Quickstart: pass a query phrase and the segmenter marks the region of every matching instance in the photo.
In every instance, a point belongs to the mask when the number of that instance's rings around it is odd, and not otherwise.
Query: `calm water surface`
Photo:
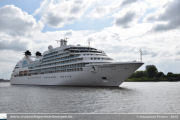
[[[40,86],[18,85],[11,85],[8,83],[0,83],[0,113],[180,113],[180,82],[124,82],[119,88],[105,87],[73,87],[51,86]]]

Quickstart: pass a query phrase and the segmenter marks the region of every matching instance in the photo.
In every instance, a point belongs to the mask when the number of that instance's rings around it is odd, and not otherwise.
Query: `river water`
[[[180,82],[124,82],[119,88],[113,87],[74,87],[52,86],[42,86],[20,85],[10,85],[10,83],[0,83],[0,113],[180,113]]]

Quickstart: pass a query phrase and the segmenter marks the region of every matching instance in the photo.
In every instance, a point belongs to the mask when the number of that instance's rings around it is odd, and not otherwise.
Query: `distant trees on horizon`
[[[147,70],[142,71],[141,69],[141,71],[137,71],[130,76],[129,78],[161,78],[176,77],[180,77],[180,74],[173,74],[172,72],[168,72],[166,76],[163,72],[158,72],[158,68],[157,70],[156,66],[152,65],[153,66],[149,66],[147,69]]]

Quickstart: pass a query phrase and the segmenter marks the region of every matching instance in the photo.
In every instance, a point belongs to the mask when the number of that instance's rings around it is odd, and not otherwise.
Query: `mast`
[[[142,63],[142,50],[140,48],[139,52],[140,50],[140,59]]]
[[[55,40],[56,42],[57,40],[57,44],[59,42],[60,43],[60,47],[68,45],[67,44],[67,39],[70,39],[66,37],[63,38],[65,39]]]

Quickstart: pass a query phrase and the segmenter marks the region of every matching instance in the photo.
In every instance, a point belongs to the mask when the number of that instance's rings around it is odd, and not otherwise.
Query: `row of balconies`
[[[53,57],[47,58],[43,58],[43,61],[49,60],[49,59],[61,57],[69,55],[68,53],[61,55],[57,55]]]
[[[67,50],[65,51],[61,51],[51,54],[45,55],[43,56],[44,58],[49,57],[63,53],[70,52]]]
[[[79,60],[76,60],[67,62],[60,63],[56,63],[49,65],[45,65],[37,67],[32,67],[31,69],[41,68],[50,66],[55,65],[60,65],[70,63],[77,62]]]
[[[66,67],[60,68],[54,68],[43,70],[41,70],[29,71],[28,74],[31,73],[38,73],[52,71],[60,70],[69,69],[73,69],[71,68],[76,69],[79,67],[84,67],[84,65],[77,65],[75,66]]]
[[[53,64],[49,65],[40,64],[44,66],[31,67],[29,68],[31,69],[40,68],[49,66],[61,64],[65,64],[79,61],[76,59],[72,60],[74,59],[65,58],[68,59],[66,62],[62,60],[66,60],[64,59],[58,60],[60,59],[56,60],[46,63],[46,64],[54,63]],[[70,57],[73,58],[77,58],[75,57]],[[63,63],[58,63],[59,62],[61,62]],[[53,62],[58,62],[57,63],[56,63]],[[71,61],[70,62],[70,60],[71,60]]]

